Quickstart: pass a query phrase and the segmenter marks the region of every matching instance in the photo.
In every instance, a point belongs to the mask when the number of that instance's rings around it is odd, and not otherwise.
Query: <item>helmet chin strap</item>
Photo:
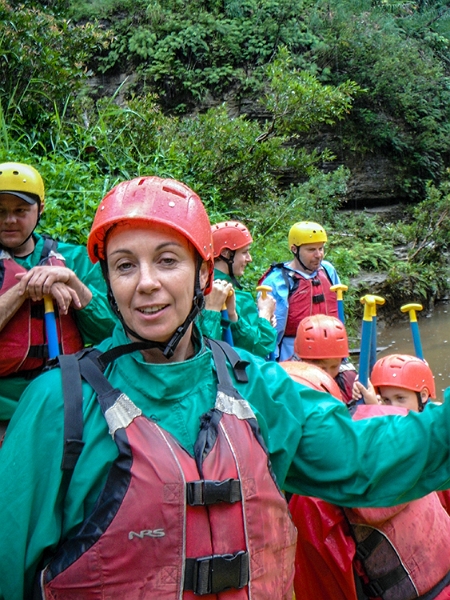
[[[295,253],[293,250],[292,252],[299,263],[304,270],[311,273],[314,271],[306,267],[306,266],[302,261],[300,257],[300,246],[295,246],[296,250]]]
[[[233,285],[239,289],[243,289],[241,285],[236,278],[234,274],[233,267],[234,259],[236,251],[234,251],[230,250],[230,255],[231,256],[227,257],[222,254],[221,253],[219,257],[218,258],[222,260],[227,264],[228,268],[228,273],[232,281]]]
[[[178,345],[188,329],[204,306],[204,295],[200,285],[200,267],[202,263],[201,257],[199,257],[196,273],[194,291],[194,296],[192,306],[190,311],[184,322],[177,328],[168,342],[164,343],[149,340],[141,336],[126,324],[119,310],[111,289],[108,275],[106,261],[101,260],[100,262],[103,274],[107,283],[108,293],[108,298],[111,308],[122,324],[126,332],[131,336],[139,341],[126,344],[116,347],[102,354],[100,359],[104,366],[121,356],[138,350],[159,349],[165,358],[169,359],[173,356]]]
[[[422,400],[421,394],[420,392],[416,392],[417,396],[418,404],[418,411],[421,412],[424,410],[424,404]]]

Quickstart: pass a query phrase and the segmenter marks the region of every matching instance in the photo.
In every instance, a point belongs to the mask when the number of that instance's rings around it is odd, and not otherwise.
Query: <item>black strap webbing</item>
[[[366,594],[370,597],[381,597],[391,588],[399,583],[408,576],[408,574],[402,564],[399,565],[384,575],[376,579],[372,580],[367,584],[363,585],[363,588]]]
[[[241,383],[248,383],[248,377],[246,371],[249,362],[242,360],[237,352],[230,345],[225,342],[216,340],[209,338],[205,338],[207,344],[212,351],[216,363],[216,367],[223,361],[218,358],[217,350],[219,349],[228,360],[232,367],[234,375],[237,381]]]
[[[82,438],[83,428],[82,397],[82,386],[78,360],[76,355],[60,355],[58,359],[61,369],[62,384],[64,403],[64,445],[62,462],[61,467],[64,470],[73,470],[84,445]]]
[[[50,253],[52,250],[56,252],[57,244],[58,246],[57,242],[50,237],[44,235],[44,243],[40,258],[37,266],[44,265],[48,258]]]
[[[366,560],[377,546],[385,539],[383,535],[378,530],[374,529],[365,539],[356,543],[356,557],[362,561]]]

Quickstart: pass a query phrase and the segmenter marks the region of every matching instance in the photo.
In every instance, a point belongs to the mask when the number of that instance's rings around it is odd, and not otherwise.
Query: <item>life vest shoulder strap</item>
[[[59,355],[57,360],[61,369],[64,406],[64,446],[61,470],[72,472],[84,446],[82,439],[83,433],[83,421],[82,404],[83,400],[82,385],[82,379],[88,382],[97,394],[98,400],[103,412],[109,408],[121,393],[119,389],[113,388],[103,373],[106,365],[102,360],[103,354],[98,349],[90,348],[71,355]],[[245,370],[249,363],[242,360],[236,351],[226,343],[211,339],[207,339],[207,344],[212,351],[217,372],[218,380],[218,390],[236,397],[241,397],[233,385],[226,367],[226,359],[231,364],[236,381],[245,383],[249,381]]]
[[[61,371],[64,406],[64,445],[61,469],[65,471],[73,471],[84,446],[82,439],[84,426],[82,408],[83,399],[82,384],[82,379],[88,381],[95,391],[113,388],[104,376],[98,358],[102,354],[97,350],[92,348],[83,350],[75,354],[59,355],[57,359]]]
[[[289,291],[288,293],[289,297],[295,290],[298,286],[298,281],[301,276],[281,262],[282,263],[273,263],[269,268],[262,276],[259,280],[257,285],[261,285],[270,273],[276,269],[280,270],[284,281]]]

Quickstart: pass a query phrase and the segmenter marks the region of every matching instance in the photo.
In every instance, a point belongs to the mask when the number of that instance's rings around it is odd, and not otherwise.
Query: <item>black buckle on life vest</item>
[[[186,486],[187,496],[187,503],[191,506],[209,505],[221,502],[234,503],[242,500],[240,481],[235,479],[228,479],[223,481],[203,480],[188,482]]]
[[[198,558],[187,558],[185,562],[185,571],[184,590],[191,590],[197,595],[216,594],[229,589],[240,589],[247,585],[249,580],[249,554],[245,551],[240,551],[235,554],[214,555]]]
[[[312,286],[320,286],[321,284],[321,282],[319,278],[315,278],[311,279],[311,282]]]
[[[320,295],[313,296],[312,299],[313,304],[318,304],[324,302],[325,300],[324,294],[320,294]]]

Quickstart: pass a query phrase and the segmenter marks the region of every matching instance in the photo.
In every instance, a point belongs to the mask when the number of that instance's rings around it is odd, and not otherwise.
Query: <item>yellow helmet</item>
[[[42,208],[44,201],[44,185],[42,177],[34,167],[21,163],[9,162],[0,164],[0,193],[8,193],[18,197],[31,204],[39,201]]]
[[[323,227],[317,223],[305,221],[295,223],[291,228],[288,237],[289,249],[292,245],[299,246],[305,244],[309,244],[323,242],[327,242],[327,235]]]

